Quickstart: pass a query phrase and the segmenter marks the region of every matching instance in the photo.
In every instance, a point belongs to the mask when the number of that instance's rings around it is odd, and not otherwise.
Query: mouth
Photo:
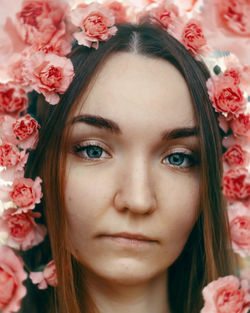
[[[121,232],[121,233],[108,234],[102,235],[100,237],[111,240],[120,244],[132,246],[139,246],[153,244],[157,243],[158,241],[142,234],[134,234],[125,232]]]

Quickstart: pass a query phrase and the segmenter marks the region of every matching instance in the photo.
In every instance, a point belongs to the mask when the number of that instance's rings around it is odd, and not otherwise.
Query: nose
[[[154,212],[156,208],[157,203],[155,195],[153,182],[151,178],[149,166],[144,160],[138,160],[132,164],[126,164],[123,168],[122,172],[118,179],[119,182],[116,189],[116,193],[114,199],[114,204],[116,209],[120,211],[129,211],[135,214],[149,214]]]

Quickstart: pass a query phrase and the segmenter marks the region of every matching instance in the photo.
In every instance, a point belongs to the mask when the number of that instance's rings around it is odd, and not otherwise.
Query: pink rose
[[[14,249],[18,249],[27,250],[38,244],[43,241],[46,234],[46,228],[42,225],[36,224],[35,219],[36,218],[40,217],[40,213],[35,213],[31,211],[24,213],[15,214],[16,209],[10,209],[5,211],[0,220],[0,230],[8,233],[9,235],[7,245]]]
[[[43,272],[31,272],[30,274],[30,278],[34,284],[38,284],[38,288],[41,289],[45,289],[49,286],[48,285],[55,287],[57,286],[58,282],[57,280],[56,269],[54,261],[52,259],[46,266]]]
[[[203,289],[202,293],[205,301],[205,305],[201,311],[201,313],[247,313],[249,307],[250,295],[248,283],[246,280],[239,281],[237,277],[231,275],[231,276],[222,277],[210,283]]]
[[[27,178],[19,178],[15,179],[13,183],[12,190],[10,193],[10,196],[13,202],[20,208],[17,212],[18,213],[24,212],[25,213],[29,211],[27,210],[32,210],[35,206],[35,204],[40,203],[40,200],[42,196],[41,187],[41,183],[42,181],[40,177],[36,177],[35,182],[31,179]]]
[[[230,123],[230,127],[235,135],[238,136],[249,136],[250,134],[250,114],[241,114],[236,118],[231,120]]]
[[[27,277],[27,275],[23,269],[23,263],[21,258],[16,256],[10,248],[6,247],[0,245],[0,309],[2,313],[6,313],[17,312],[20,308],[20,304],[22,299],[26,294],[26,288],[21,284]]]
[[[207,83],[208,93],[212,104],[217,112],[231,113],[237,116],[245,110],[247,102],[247,99],[244,98],[243,94],[238,85],[236,85],[233,77],[229,76],[215,76],[208,79]]]
[[[178,7],[174,4],[166,4],[165,2],[161,1],[159,5],[156,7],[151,9],[150,11],[150,15],[158,21],[161,22],[162,26],[166,29],[168,29],[170,25],[174,23],[179,16],[179,11]]]
[[[229,206],[228,211],[230,231],[231,235],[232,245],[234,252],[240,254],[241,257],[245,257],[249,255],[250,257],[250,211],[244,204],[240,203],[236,203],[236,204]]]
[[[106,0],[105,4],[104,2],[105,7],[107,7],[113,14],[115,18],[115,23],[124,23],[128,22],[127,9],[128,7],[126,6],[121,2],[113,0]]]
[[[105,6],[98,3],[92,3],[84,8],[78,7],[72,11],[71,16],[72,22],[75,26],[80,27],[81,31],[74,33],[74,36],[80,45],[83,45],[89,47],[93,47],[97,49],[99,45],[99,41],[106,41],[116,34],[118,28],[114,26],[115,18],[111,10],[108,10]]]
[[[45,54],[42,52],[37,52],[30,57],[26,62],[24,72],[25,78],[32,88],[36,90],[38,93],[42,93],[45,97],[46,101],[52,104],[57,104],[60,99],[57,93],[61,94],[65,93],[69,86],[72,80],[74,75],[74,71],[72,63],[69,59],[65,57],[61,57],[54,54]]]
[[[241,146],[237,144],[235,144],[226,151],[223,156],[223,160],[225,163],[226,161],[228,165],[232,166],[236,165],[237,166],[242,166],[246,163],[247,157],[247,151],[243,150]]]
[[[66,13],[68,10],[68,5],[66,1],[62,0],[41,0],[43,1],[35,0],[23,0],[22,5],[21,11],[17,13],[16,17],[17,19],[17,30],[21,36],[24,42],[31,45],[37,50],[43,49],[47,45],[51,45],[53,40],[56,42],[55,37],[60,38],[65,34],[66,30],[64,18]],[[56,34],[59,30],[60,35]]]
[[[250,178],[248,170],[245,168],[237,168],[235,169],[231,169],[225,173],[223,179],[222,183],[223,191],[224,195],[229,199],[234,200],[245,200],[249,198],[250,194]]]
[[[13,116],[18,116],[20,113],[25,111],[27,107],[27,97],[25,91],[19,87],[13,85],[5,84],[1,84],[0,82],[0,114],[9,114]]]
[[[217,50],[230,51],[238,56],[244,63],[249,64],[250,60],[248,49],[244,49],[241,47],[247,47],[250,42],[250,22],[249,18],[250,14],[250,4],[248,0],[208,0],[204,1],[203,12],[203,26],[206,38],[211,46]]]
[[[201,23],[197,20],[195,19],[191,19],[185,26],[182,35],[182,42],[186,48],[190,51],[191,54],[195,55],[200,54],[204,54],[204,55],[208,52],[207,43],[203,32]]]
[[[12,126],[13,132],[16,137],[19,141],[18,146],[24,149],[34,149],[38,140],[38,129],[39,125],[38,125],[37,121],[28,114],[24,116],[16,120],[16,121]]]

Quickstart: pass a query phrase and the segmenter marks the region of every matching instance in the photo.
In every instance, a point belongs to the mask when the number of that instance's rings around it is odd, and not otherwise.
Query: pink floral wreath
[[[38,177],[34,180],[24,177],[24,169],[30,151],[37,146],[39,124],[27,112],[28,101],[27,92],[34,90],[44,96],[46,101],[53,105],[59,102],[61,94],[65,93],[73,79],[74,71],[72,63],[66,56],[71,50],[73,41],[77,40],[78,44],[98,49],[99,42],[108,40],[117,32],[116,23],[136,22],[144,15],[150,16],[161,22],[162,27],[183,44],[195,58],[200,59],[216,49],[233,53],[225,59],[224,66],[217,75],[213,75],[207,82],[208,93],[215,110],[220,113],[219,120],[220,127],[227,135],[222,142],[227,152],[223,155],[224,171],[222,190],[228,201],[228,215],[234,252],[243,257],[250,256],[250,187],[249,162],[250,116],[248,98],[250,91],[250,54],[246,47],[250,47],[250,2],[246,0],[206,0],[202,1],[198,0],[155,0],[127,1],[104,0],[100,2],[77,0],[69,3],[65,0],[1,0],[0,59],[0,310],[4,313],[17,312],[26,293],[23,281],[29,277],[41,289],[56,285],[57,281],[55,266],[53,260],[47,264],[42,272],[25,272],[23,260],[13,251],[27,250],[42,242],[47,232],[45,226],[37,223],[40,213],[34,212],[35,205],[39,203],[42,196],[41,186],[42,180]],[[244,277],[226,276],[212,282],[203,289],[205,304],[201,312],[206,313],[228,312],[247,313],[250,307],[250,271],[245,271]]]

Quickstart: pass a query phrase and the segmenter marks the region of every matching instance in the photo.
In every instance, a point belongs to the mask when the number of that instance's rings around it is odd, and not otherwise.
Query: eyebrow
[[[123,133],[117,123],[109,119],[96,115],[84,114],[85,115],[80,115],[73,118],[69,123],[72,125],[76,123],[85,123],[99,128],[103,128],[113,133],[120,135]],[[198,134],[198,128],[196,127],[181,127],[179,128],[173,129],[165,131],[162,134],[162,139],[163,141],[185,137],[197,136]]]
[[[108,130],[116,134],[122,134],[120,128],[117,123],[109,119],[101,117],[101,116],[86,114],[82,115],[80,115],[73,118],[70,122],[71,125],[77,123],[82,122],[90,125],[95,126],[99,128],[103,128]]]

